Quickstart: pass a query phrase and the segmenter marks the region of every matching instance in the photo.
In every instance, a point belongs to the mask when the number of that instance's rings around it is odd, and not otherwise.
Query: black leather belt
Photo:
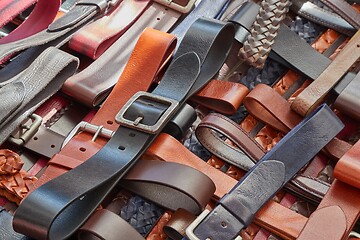
[[[216,73],[222,65],[230,50],[234,33],[233,25],[215,20],[198,19],[187,32],[172,62],[160,83],[152,93],[138,92],[119,112],[116,119],[121,126],[105,146],[91,158],[72,170],[44,184],[28,196],[20,205],[15,214],[13,224],[16,231],[38,239],[64,239],[74,233],[84,222],[97,207],[111,190],[142,154],[170,119],[191,95],[203,87]],[[73,182],[79,183],[74,186]]]
[[[187,230],[187,236],[192,240],[219,239],[228,240],[235,239],[242,229],[250,224],[254,217],[256,212],[281,188],[334,137],[344,126],[341,122],[327,105],[323,105],[307,117],[287,134],[284,138],[279,141],[272,150],[265,155],[239,182],[233,189],[220,200],[218,205],[208,214],[204,212]]]

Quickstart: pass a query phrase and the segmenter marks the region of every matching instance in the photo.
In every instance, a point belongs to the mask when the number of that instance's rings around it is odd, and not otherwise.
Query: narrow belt
[[[194,222],[194,225],[189,227],[187,231],[187,236],[191,239],[232,239],[236,238],[240,231],[252,221],[256,212],[288,181],[309,161],[343,128],[343,124],[327,106],[323,105],[306,118],[275,145],[275,147],[262,158],[255,166],[229,193],[222,198],[217,206],[208,214],[204,214],[201,218]],[[297,148],[290,152],[288,150],[289,145]]]
[[[40,187],[30,194],[22,203],[17,210],[13,221],[15,230],[39,239],[62,239],[68,237],[79,228],[105,197],[108,192],[112,189],[146,149],[169,120],[169,119],[189,97],[203,87],[220,68],[228,54],[231,47],[234,32],[232,24],[224,24],[218,21],[198,19],[188,31],[181,44],[172,63],[169,67],[160,83],[152,93],[138,92],[119,112],[116,119],[122,126],[117,130],[107,144],[91,158],[79,166]],[[82,178],[90,172],[94,173],[91,178]],[[82,180],[77,186],[73,186],[72,182]],[[49,201],[50,205],[42,202]],[[38,212],[33,212],[34,207]],[[44,199],[44,194],[48,196]],[[48,213],[45,217],[44,212]]]
[[[0,44],[10,43],[30,36],[47,28],[49,24],[53,21],[56,16],[61,3],[61,1],[59,0],[46,1],[42,0],[20,0],[16,1],[10,0],[5,0],[0,2],[0,28],[4,26],[32,5],[36,3],[35,7],[27,18],[14,30],[6,36],[0,39]]]
[[[173,26],[182,15],[182,13],[170,7],[177,6],[173,4],[169,6],[165,4],[161,4],[157,2],[151,2],[151,4],[135,23],[95,61],[79,73],[68,79],[62,88],[63,92],[83,103],[90,106],[97,106],[104,100],[112,88],[114,86],[125,67],[137,39],[141,32],[147,27],[166,32]],[[188,7],[192,7],[193,1],[188,1]]]
[[[1,106],[2,110],[0,116],[0,142],[3,143],[23,120],[28,116],[47,99],[58,91],[66,79],[73,74],[74,74],[78,66],[78,59],[62,51],[52,47],[44,51],[25,71],[11,79],[0,88],[0,93],[2,101]]]
[[[353,8],[352,8],[350,4],[344,0],[340,0],[336,1],[332,0],[321,0],[321,2],[322,2],[337,13],[353,26],[356,30],[359,30],[360,26],[360,13],[359,13]]]

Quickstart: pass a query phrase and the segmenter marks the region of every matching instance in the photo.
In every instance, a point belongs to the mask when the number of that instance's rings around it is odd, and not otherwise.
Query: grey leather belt
[[[187,230],[187,235],[191,240],[220,239],[228,240],[235,239],[242,229],[250,224],[254,217],[256,212],[282,187],[334,137],[344,126],[341,122],[327,105],[322,105],[294,128],[282,139],[247,173],[231,191],[220,200],[218,205],[208,214],[204,212]],[[294,150],[288,151],[290,146]]]
[[[15,214],[13,223],[15,230],[29,236],[39,239],[64,239],[74,233],[84,222],[143,153],[169,120],[185,102],[189,97],[203,87],[221,67],[230,50],[234,33],[233,25],[214,20],[198,19],[187,32],[172,62],[160,83],[151,93],[139,92],[119,111],[116,120],[121,126],[103,148],[87,161],[66,173],[44,184],[30,194],[20,205]],[[76,187],[72,182],[77,182]]]
[[[74,74],[78,66],[78,59],[73,56],[53,47],[50,47],[38,56],[34,62],[23,72],[3,83],[0,89],[0,99],[1,97],[0,107],[2,110],[0,116],[0,143],[3,143],[23,120],[28,116],[47,99],[58,91],[67,78]]]

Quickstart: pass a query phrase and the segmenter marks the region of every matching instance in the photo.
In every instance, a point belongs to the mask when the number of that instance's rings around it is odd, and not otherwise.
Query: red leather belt
[[[4,26],[12,20],[18,15],[31,6],[36,3],[35,7],[27,18],[14,30],[6,36],[0,39],[0,44],[10,43],[30,36],[47,28],[48,26],[55,18],[59,9],[61,2],[60,0],[45,1],[43,0],[4,0],[0,2],[0,28]]]

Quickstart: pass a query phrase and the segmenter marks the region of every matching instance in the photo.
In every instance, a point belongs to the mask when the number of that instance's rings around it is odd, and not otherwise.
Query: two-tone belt
[[[24,200],[17,210],[14,219],[14,226],[15,230],[39,239],[61,239],[69,236],[85,221],[101,202],[107,194],[118,182],[142,154],[169,120],[179,109],[189,97],[203,87],[220,68],[228,54],[231,47],[234,32],[232,24],[226,24],[213,20],[199,19],[190,28],[182,41],[172,63],[169,67],[160,83],[151,93],[139,92],[132,97],[117,114],[116,120],[121,126],[103,148],[84,163],[64,174],[44,184],[34,191]],[[73,180],[80,183],[76,186],[72,185]],[[94,173],[89,177],[88,172]]]

